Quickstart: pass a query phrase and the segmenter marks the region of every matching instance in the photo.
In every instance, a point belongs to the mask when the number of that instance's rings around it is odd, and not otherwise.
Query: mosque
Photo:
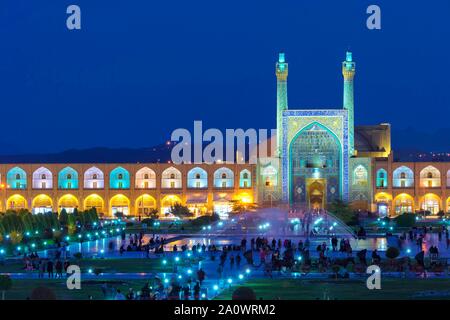
[[[342,64],[343,86],[343,106],[336,109],[294,109],[288,107],[288,95],[287,91],[288,67],[284,54],[280,53],[276,64],[277,90],[277,153],[275,157],[259,159],[258,170],[259,174],[258,197],[261,203],[282,203],[294,207],[323,208],[335,200],[340,199],[351,204],[355,209],[368,210],[384,215],[396,215],[406,212],[427,211],[436,215],[439,211],[450,212],[450,163],[441,162],[431,163],[422,162],[412,163],[393,162],[393,152],[391,148],[390,125],[386,123],[369,126],[355,126],[354,121],[355,104],[354,99],[354,82],[356,67],[351,52],[347,52],[345,60]],[[276,180],[272,175],[277,174]]]
[[[351,52],[347,52],[345,59],[342,63],[343,85],[343,105],[335,109],[294,109],[288,107],[287,81],[289,68],[283,53],[279,54],[275,69],[277,81],[277,136],[272,141],[276,146],[274,154],[258,158],[257,164],[232,164],[222,163],[206,164],[136,163],[122,164],[108,163],[60,164],[46,163],[0,164],[0,211],[26,209],[34,212],[85,210],[94,207],[106,217],[112,217],[118,212],[128,215],[144,215],[154,210],[166,214],[174,203],[180,203],[188,207],[196,216],[214,212],[222,216],[227,216],[237,202],[246,205],[254,203],[261,207],[280,206],[295,208],[326,208],[328,204],[338,199],[348,202],[356,209],[369,210],[383,216],[393,216],[408,212],[426,211],[435,215],[442,211],[450,213],[450,162],[395,162],[391,148],[390,125],[386,123],[369,126],[354,126],[354,83],[356,68]]]

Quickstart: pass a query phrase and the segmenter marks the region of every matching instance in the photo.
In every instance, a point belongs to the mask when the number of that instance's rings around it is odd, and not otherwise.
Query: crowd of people
[[[241,239],[239,243],[221,245],[200,243],[190,246],[186,244],[174,244],[169,247],[167,239],[157,236],[147,238],[144,233],[128,234],[122,233],[119,248],[115,248],[115,241],[109,242],[108,249],[112,252],[118,252],[121,256],[129,252],[143,252],[148,257],[154,256],[175,257],[198,257],[196,261],[201,260],[217,261],[217,276],[209,275],[213,278],[223,282],[226,278],[241,274],[244,269],[261,270],[265,276],[272,277],[274,272],[282,273],[300,270],[306,273],[310,271],[313,265],[317,267],[319,271],[331,271],[342,260],[351,263],[366,266],[370,264],[380,264],[383,260],[375,248],[368,257],[367,249],[356,251],[355,257],[351,237],[339,237],[328,233],[329,239],[317,244],[317,239],[314,239],[314,245],[311,249],[312,231],[316,228],[313,222],[322,216],[321,211],[303,211],[300,221],[300,226],[306,236],[295,241],[290,238],[269,238],[262,236]],[[181,277],[181,270],[175,262],[173,271],[170,276],[162,278],[155,277],[136,292],[132,287],[122,292],[120,288],[116,288],[105,282],[102,286],[103,298],[120,300],[153,299],[201,299],[207,296],[207,291],[203,284],[207,274],[199,265],[198,270],[189,275]],[[64,278],[70,263],[65,244],[61,244],[53,258],[41,258],[35,251],[28,255],[24,255],[25,269],[30,271],[37,270],[38,278]],[[439,230],[433,230],[429,227],[418,228],[414,227],[398,236],[400,250],[413,243],[417,244],[418,253],[415,257],[417,264],[425,269],[425,252],[422,247],[428,232],[437,232],[438,242],[445,241],[448,246],[449,231],[444,225]],[[427,245],[432,264],[439,259],[439,245]],[[365,234],[365,230],[359,230],[358,237]],[[348,273],[344,272],[341,277],[348,277]],[[316,258],[312,258],[314,250]]]

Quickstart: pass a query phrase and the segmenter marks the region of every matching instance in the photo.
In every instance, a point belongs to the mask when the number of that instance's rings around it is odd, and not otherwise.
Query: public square
[[[0,271],[9,274],[14,284],[5,297],[11,299],[27,299],[33,288],[44,286],[51,289],[58,299],[187,299],[191,300],[218,299],[231,299],[234,291],[240,287],[251,288],[258,299],[324,299],[328,300],[355,299],[399,299],[448,298],[450,293],[446,286],[450,283],[447,264],[449,253],[445,229],[447,221],[422,221],[412,238],[399,241],[399,256],[394,260],[385,256],[388,245],[387,232],[400,237],[409,230],[395,232],[396,228],[387,226],[374,232],[369,229],[365,236],[358,238],[353,231],[340,220],[325,211],[310,210],[305,213],[290,213],[275,209],[264,209],[232,216],[227,220],[221,220],[202,226],[197,233],[185,233],[179,225],[174,233],[167,230],[153,228],[152,232],[138,231],[143,225],[135,218],[128,225],[116,223],[118,235],[84,242],[74,241],[60,247],[36,252],[39,258],[26,259],[22,256],[4,258]],[[62,271],[61,277],[55,269],[51,275],[47,269],[39,272],[39,267],[30,267],[36,260],[66,260],[81,267],[81,290],[69,290],[66,285],[66,272]],[[366,285],[366,266],[374,263],[381,267],[381,290],[369,290]],[[425,270],[417,269],[418,261],[414,258],[423,249]],[[426,225],[433,226],[424,236],[420,247],[417,241]],[[433,260],[429,251],[430,247],[438,247],[439,254]],[[382,260],[372,263],[374,249]],[[366,249],[365,257],[367,261],[363,263],[358,253]],[[337,237],[338,245],[333,250],[332,237]],[[348,240],[345,249],[339,243]],[[77,253],[81,253],[81,258],[76,259]]]

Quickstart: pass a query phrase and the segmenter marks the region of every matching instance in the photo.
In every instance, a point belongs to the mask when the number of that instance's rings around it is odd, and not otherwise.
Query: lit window
[[[361,165],[358,165],[354,170],[354,179],[353,184],[356,185],[366,185],[368,181],[368,173],[365,167]]]

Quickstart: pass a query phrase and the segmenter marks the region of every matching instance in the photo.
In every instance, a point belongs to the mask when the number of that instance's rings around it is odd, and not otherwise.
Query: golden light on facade
[[[53,202],[51,198],[47,195],[43,194],[40,194],[33,199],[32,203],[32,207],[51,207],[53,206]]]
[[[7,209],[15,210],[18,209],[26,209],[27,207],[27,203],[26,199],[22,196],[18,194],[17,194],[10,196],[7,200]]]

